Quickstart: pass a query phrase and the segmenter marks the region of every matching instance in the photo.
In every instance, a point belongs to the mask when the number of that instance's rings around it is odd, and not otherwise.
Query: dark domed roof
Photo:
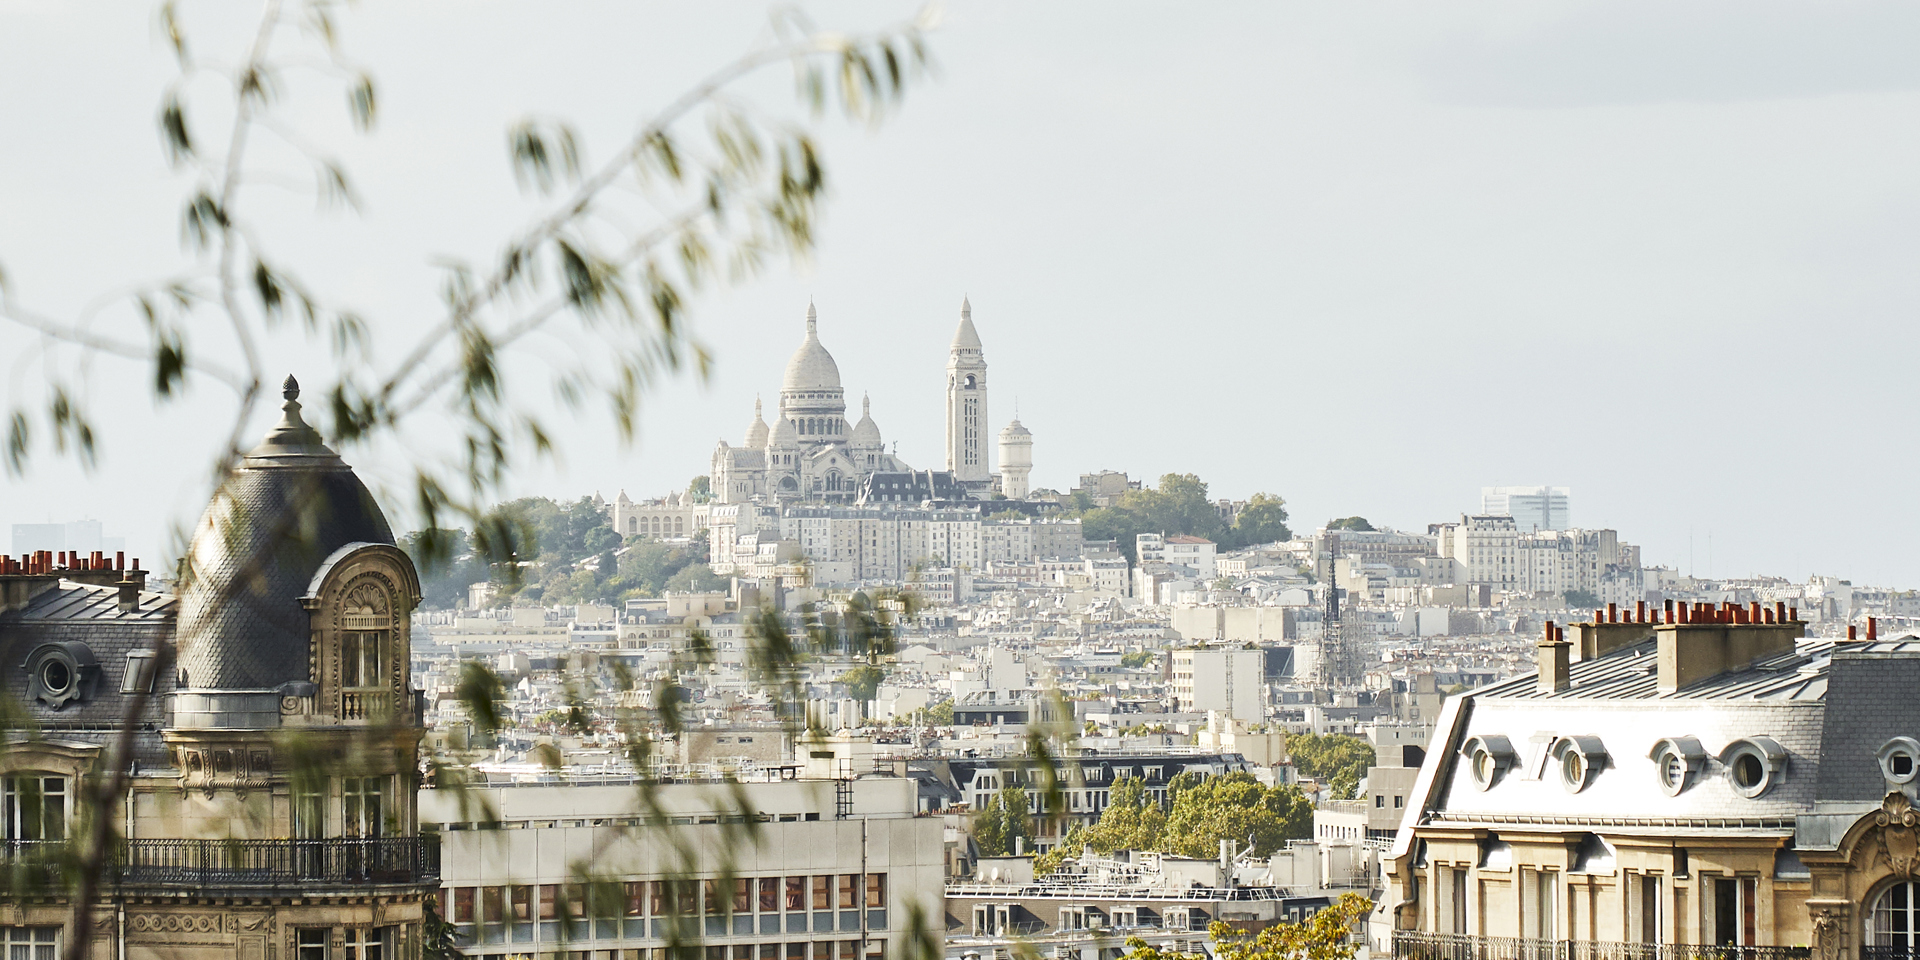
[[[356,542],[394,544],[387,520],[363,483],[300,417],[297,382],[288,377],[283,418],[218,491],[194,531],[178,621],[179,663],[186,679],[181,687],[203,690],[264,690],[286,682],[309,680],[310,618],[301,601],[317,568],[340,547]]]

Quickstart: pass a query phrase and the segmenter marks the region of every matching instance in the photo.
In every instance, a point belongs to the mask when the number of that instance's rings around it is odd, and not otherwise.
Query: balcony
[[[1805,960],[1811,956],[1809,946],[1750,946],[1683,944],[1661,944],[1494,937],[1395,930],[1392,941],[1393,956],[1399,960]],[[1880,960],[1905,960],[1890,956]]]
[[[141,839],[120,843],[105,882],[126,887],[193,888],[197,889],[326,888],[437,883],[441,855],[436,836],[363,839],[285,840],[221,840]],[[43,864],[51,877],[65,858],[64,841],[7,841],[1,851],[7,864],[31,870],[34,864]]]

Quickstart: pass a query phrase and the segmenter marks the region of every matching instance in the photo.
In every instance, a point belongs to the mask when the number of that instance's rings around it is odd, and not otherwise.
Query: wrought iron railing
[[[365,839],[256,840],[135,839],[118,845],[108,879],[123,886],[259,887],[422,883],[438,879],[441,857],[436,837],[430,835]],[[44,865],[52,878],[67,858],[64,841],[6,841],[0,851],[8,867]]]
[[[1860,949],[1861,960],[1920,960],[1920,943],[1913,946],[1901,945],[1863,945]]]
[[[1497,937],[1395,930],[1392,937],[1393,955],[1400,960],[1805,960],[1811,955],[1809,946],[1742,946],[1734,945],[1662,944]],[[1879,958],[1863,955],[1862,960],[1920,960],[1903,956]]]

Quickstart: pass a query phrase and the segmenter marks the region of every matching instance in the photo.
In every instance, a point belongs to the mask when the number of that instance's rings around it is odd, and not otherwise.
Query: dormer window
[[[1884,779],[1893,785],[1903,785],[1913,782],[1920,769],[1920,742],[1908,737],[1897,737],[1888,741],[1878,752],[1877,756]]]
[[[1778,781],[1787,764],[1787,752],[1770,737],[1757,736],[1736,741],[1728,746],[1722,755],[1721,762],[1726,768],[1729,780],[1736,792],[1750,799],[1757,798],[1764,794]]]
[[[1654,762],[1661,787],[1670,796],[1675,796],[1687,789],[1696,777],[1706,758],[1706,753],[1696,738],[1687,736],[1662,739],[1657,743],[1650,755]]]
[[[1515,754],[1508,738],[1496,734],[1471,737],[1463,747],[1462,754],[1468,762],[1469,772],[1476,786],[1482,790],[1490,789],[1514,764]]]
[[[1585,789],[1607,764],[1607,755],[1603,744],[1597,737],[1585,736],[1560,737],[1552,746],[1552,754],[1556,759],[1560,769],[1562,785],[1569,793],[1578,793]]]

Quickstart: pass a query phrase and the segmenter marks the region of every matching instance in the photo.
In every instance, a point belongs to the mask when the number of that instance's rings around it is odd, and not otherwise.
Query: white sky
[[[995,428],[1018,409],[1035,436],[1036,484],[1066,488],[1083,470],[1196,471],[1221,495],[1283,494],[1300,529],[1352,513],[1411,530],[1475,507],[1482,484],[1570,485],[1577,524],[1615,527],[1653,562],[1715,575],[1827,573],[1891,585],[1920,585],[1920,503],[1897,478],[1915,470],[1911,390],[1920,187],[1920,7],[1875,3],[1099,4],[952,3],[931,43],[940,68],[879,131],[833,125],[826,139],[833,188],[815,261],[696,301],[696,328],[718,359],[710,380],[675,382],[652,395],[637,448],[621,449],[603,418],[564,424],[565,465],[524,478],[528,493],[658,495],[705,471],[716,438],[739,442],[757,392],[772,403],[811,295],[856,415],[864,391],[884,434],[914,466],[941,467],[942,366],[962,293],[970,295],[988,357]],[[356,140],[329,99],[312,127],[356,177],[368,210],[359,220],[287,202],[274,234],[308,279],[373,318],[382,344],[399,344],[433,305],[439,254],[486,258],[528,211],[505,165],[502,131],[526,114],[569,117],[602,152],[693,77],[750,45],[766,19],[759,4],[363,2],[344,16],[346,45],[380,80],[384,115],[374,137]],[[187,180],[165,168],[152,121],[172,64],[144,3],[0,0],[0,258],[23,300],[55,313],[181,263],[177,211]],[[189,402],[154,410],[141,369],[100,361],[88,387],[106,428],[102,468],[91,476],[48,458],[0,486],[0,524],[97,517],[145,556],[157,556],[168,524],[197,514],[226,399],[211,382]],[[8,400],[33,400],[44,389],[19,328],[0,327]],[[878,3],[807,7],[821,22],[851,30],[907,17],[912,6]],[[210,51],[250,4],[189,0],[190,27]],[[293,373],[318,363],[292,343],[272,355]],[[353,459],[376,482],[389,474],[363,450]]]

